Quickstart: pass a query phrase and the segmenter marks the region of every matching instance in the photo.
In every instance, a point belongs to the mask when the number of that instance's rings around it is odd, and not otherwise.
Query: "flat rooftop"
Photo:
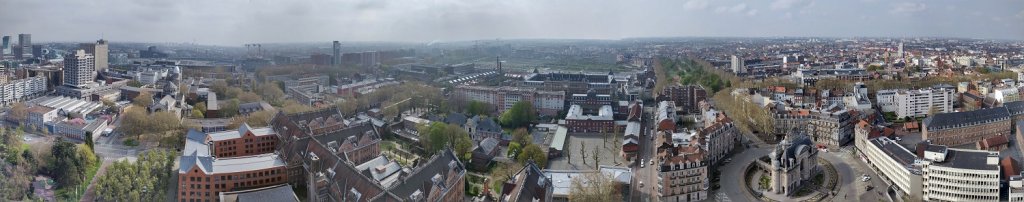
[[[990,170],[999,171],[1000,168],[998,164],[999,163],[991,165],[987,164],[987,159],[993,152],[998,159],[998,152],[994,152],[978,150],[971,150],[949,149],[948,148],[945,161],[941,162],[933,162],[932,165],[939,165],[945,167],[976,170]]]

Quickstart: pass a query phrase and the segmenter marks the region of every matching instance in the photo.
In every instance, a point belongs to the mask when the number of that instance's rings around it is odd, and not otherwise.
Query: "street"
[[[643,127],[641,133],[645,135],[640,137],[639,146],[640,149],[637,155],[636,163],[629,165],[633,167],[634,176],[632,186],[633,188],[630,193],[631,201],[637,202],[648,201],[658,201],[651,199],[656,199],[660,192],[657,190],[660,185],[658,180],[657,161],[654,166],[650,164],[651,159],[654,159],[656,152],[656,146],[651,137],[654,135],[653,122],[648,120],[653,118],[654,107],[645,107],[641,124]],[[647,164],[642,167],[638,164]],[[643,187],[639,186],[642,181]],[[645,162],[640,162],[642,160]]]

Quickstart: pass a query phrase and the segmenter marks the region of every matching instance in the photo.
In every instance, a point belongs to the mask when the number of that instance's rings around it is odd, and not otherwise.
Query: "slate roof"
[[[464,115],[460,113],[450,113],[445,117],[444,122],[447,123],[462,126],[466,124],[468,118]]]
[[[499,145],[499,140],[493,138],[488,138],[482,139],[476,148],[475,147],[474,152],[479,152],[482,154],[486,154],[490,155],[497,147],[498,143]]]
[[[262,101],[258,101],[260,102],[255,102],[243,103],[238,106],[239,111],[260,111],[264,110],[275,109],[269,103]]]
[[[981,109],[972,111],[936,114],[924,120],[925,125],[928,130],[939,130],[953,128],[958,128],[964,126],[970,126],[989,123],[1002,120],[1008,120],[1010,115],[1006,107],[997,107],[995,108]]]
[[[426,163],[415,170],[409,175],[404,177],[399,181],[398,185],[390,189],[390,192],[403,199],[407,199],[415,192],[419,191],[423,193],[425,198],[434,188],[439,188],[448,189],[443,192],[451,191],[450,189],[457,185],[452,185],[453,177],[459,178],[463,177],[465,173],[465,167],[459,161],[451,149],[445,149],[434,156]],[[442,184],[436,183],[432,180],[438,175]],[[450,176],[449,171],[457,172],[455,176]]]
[[[491,118],[479,115],[473,117],[473,120],[476,124],[476,130],[478,131],[495,132],[500,132],[502,131],[500,125]]]
[[[299,202],[298,198],[292,190],[292,188],[288,183],[279,185],[239,191],[225,192],[220,193],[220,201],[225,202],[238,202],[261,201],[288,202]]]
[[[509,195],[504,197],[508,197],[507,201],[530,202],[540,200],[546,200],[546,193],[538,193],[541,191],[546,191],[554,189],[550,178],[535,164],[533,162],[529,162],[524,168],[518,171],[513,177],[514,182],[511,184],[515,187],[507,187],[512,189]]]
[[[252,132],[253,135],[258,136],[272,135],[276,133],[271,128],[267,127],[255,128],[251,128],[247,123],[243,123],[237,130],[214,132],[208,134],[210,140],[217,141],[240,138],[248,132]]]

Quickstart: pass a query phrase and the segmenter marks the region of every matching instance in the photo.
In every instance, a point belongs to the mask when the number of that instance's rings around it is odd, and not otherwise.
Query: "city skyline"
[[[590,1],[503,1],[497,2],[451,1],[414,2],[400,1],[307,1],[300,2],[246,1],[211,2],[183,1],[136,2],[132,1],[80,2],[42,2],[14,0],[0,2],[0,34],[32,33],[40,41],[93,41],[98,38],[136,42],[193,42],[201,44],[238,46],[250,42],[278,43],[329,41],[381,41],[414,42],[481,40],[492,39],[613,39],[655,37],[941,37],[1024,40],[1024,6],[1024,2],[1003,0],[973,2],[955,1],[886,1],[868,0],[839,2],[806,0],[742,1],[710,1],[704,0],[629,2],[605,1],[594,3]]]

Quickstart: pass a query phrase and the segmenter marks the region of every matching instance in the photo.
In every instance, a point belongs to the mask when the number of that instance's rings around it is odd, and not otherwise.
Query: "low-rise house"
[[[268,103],[263,101],[258,101],[260,102],[255,102],[245,103],[239,104],[238,108],[238,112],[241,116],[242,115],[246,116],[252,113],[259,111],[274,110],[275,108]]]
[[[500,125],[493,119],[489,117],[481,115],[477,115],[467,121],[466,125],[466,129],[470,136],[473,141],[481,141],[486,138],[493,138],[497,139],[502,140],[503,144],[507,144],[507,140],[502,137],[503,132]]]
[[[489,167],[492,162],[494,157],[498,155],[499,146],[500,140],[493,138],[485,138],[484,140],[480,141],[472,151],[472,159],[470,164],[474,169],[483,171],[489,169]]]

